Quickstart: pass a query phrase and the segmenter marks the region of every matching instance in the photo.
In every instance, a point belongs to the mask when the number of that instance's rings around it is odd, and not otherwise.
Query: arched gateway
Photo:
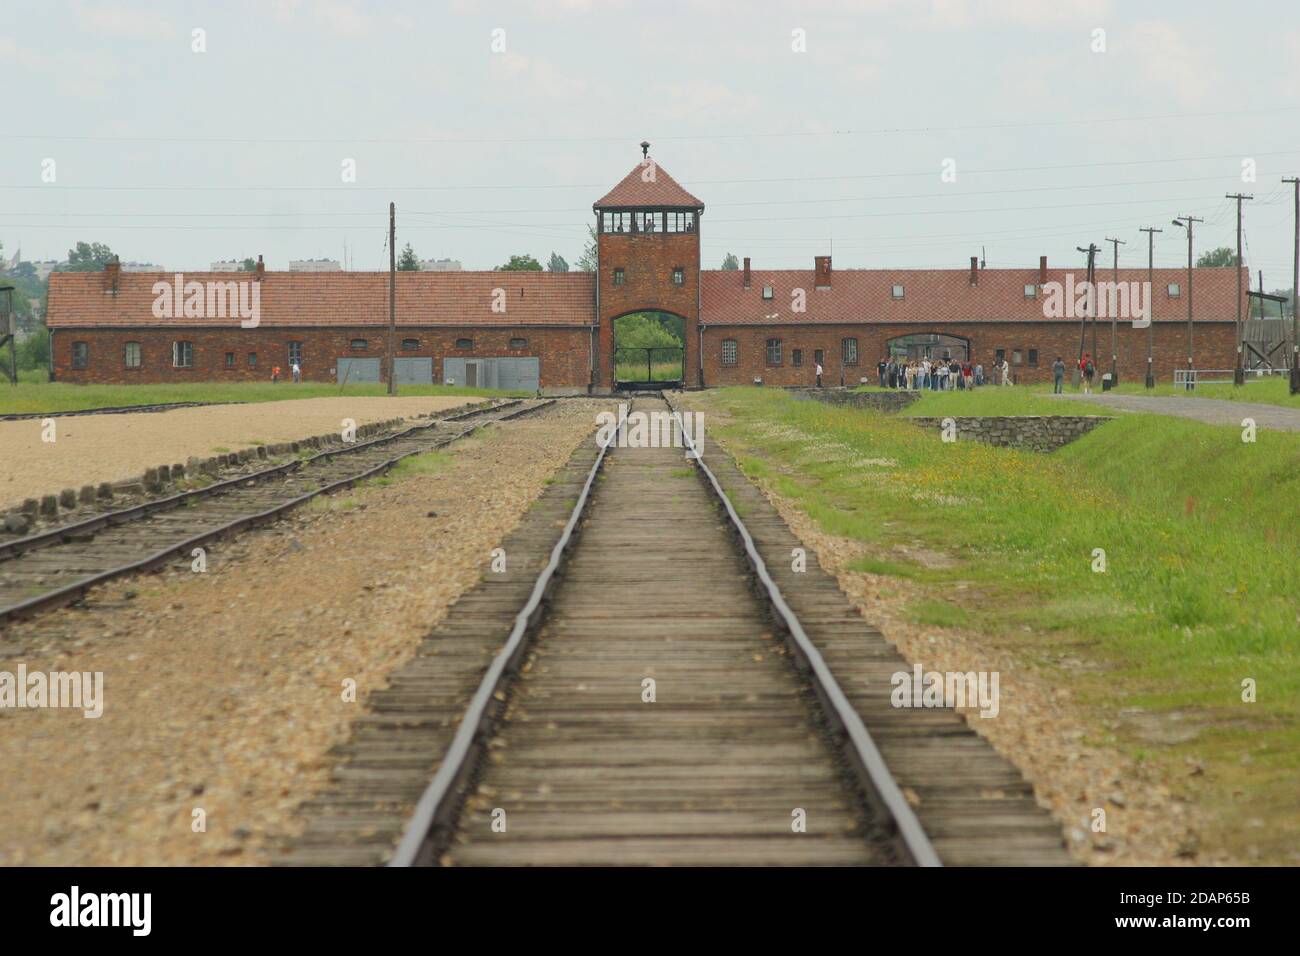
[[[703,204],[689,193],[648,156],[649,143],[642,143],[643,160],[592,208],[596,215],[597,251],[596,313],[598,326],[594,335],[593,376],[597,388],[613,388],[617,369],[615,320],[632,312],[670,313],[683,319],[684,346],[683,383],[688,386],[701,385],[699,335],[700,293],[700,254],[699,235]]]

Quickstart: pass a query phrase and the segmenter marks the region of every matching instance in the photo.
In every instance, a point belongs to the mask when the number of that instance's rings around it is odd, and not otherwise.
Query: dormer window
[[[1033,299],[1037,298],[1037,286],[1034,284],[1025,284],[1023,288],[1023,294],[1025,299]]]
[[[1172,299],[1180,298],[1181,294],[1180,284],[1176,283],[1169,283],[1167,287],[1167,296]]]
[[[774,298],[774,288],[770,285],[764,285],[762,291],[762,298],[766,300],[770,300]]]
[[[904,287],[901,283],[892,285],[891,294],[893,299],[900,300],[904,298]]]

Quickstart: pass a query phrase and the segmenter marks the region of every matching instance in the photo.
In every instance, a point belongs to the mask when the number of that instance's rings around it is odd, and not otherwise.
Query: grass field
[[[262,382],[240,383],[201,382],[177,384],[91,385],[38,381],[21,375],[19,386],[0,381],[0,415],[40,412],[60,412],[109,407],[187,402],[255,402],[345,396],[381,396],[386,394],[386,386],[380,383],[339,385],[331,383],[304,382],[299,384]],[[515,393],[450,386],[426,385],[399,385],[398,394],[404,396],[438,396],[459,395],[489,397]]]
[[[1300,435],[1261,431],[1255,444],[1242,443],[1240,430],[1139,413],[1120,417],[1049,456],[962,442],[950,444],[895,417],[792,399],[777,390],[731,389],[707,395],[702,401],[727,414],[716,429],[747,472],[803,509],[828,532],[867,543],[876,556],[863,562],[859,570],[904,577],[920,584],[928,598],[913,609],[918,620],[1004,636],[1031,666],[1051,667],[1052,652],[1084,657],[1090,666],[1065,678],[1096,718],[1096,738],[1140,760],[1161,761],[1212,814],[1220,846],[1257,846],[1263,860],[1294,863],[1300,824],[1295,797],[1300,761],[1300,612]],[[1194,733],[1182,742],[1158,742],[1124,729],[1114,716],[1136,707]],[[898,557],[894,545],[921,546],[955,557],[952,567],[923,566]],[[935,403],[970,399],[1021,404],[1035,397],[1026,390],[984,390],[993,395],[935,395]],[[1257,681],[1258,702],[1242,702],[1242,680]],[[1093,572],[1094,549],[1105,549],[1107,571]],[[1194,782],[1186,774],[1187,759],[1205,768]]]

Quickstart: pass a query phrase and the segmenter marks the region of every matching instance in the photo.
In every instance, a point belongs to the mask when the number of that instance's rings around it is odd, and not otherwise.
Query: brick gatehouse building
[[[757,270],[701,270],[700,242],[704,205],[650,159],[644,159],[593,207],[597,228],[598,272],[397,272],[395,353],[399,381],[537,387],[549,391],[606,391],[615,385],[616,319],[632,312],[658,311],[680,316],[685,327],[684,383],[687,387],[761,383],[776,386],[811,385],[818,361],[828,386],[874,380],[877,362],[887,354],[967,357],[988,367],[1006,356],[1020,382],[1047,380],[1055,356],[1078,360],[1080,320],[1044,318],[1045,284],[1082,280],[1081,270],[1050,269],[1046,261],[1021,269],[979,269],[976,261],[955,269],[834,269],[830,256],[817,256],[809,269]],[[384,272],[303,273],[265,272],[259,263],[256,273],[125,273],[113,262],[101,273],[51,273],[48,309],[53,374],[58,381],[95,383],[264,380],[297,357],[306,380],[379,380],[385,373],[390,276]],[[1194,282],[1194,366],[1224,370],[1233,366],[1237,278],[1232,268],[1199,268]],[[1186,271],[1157,268],[1152,286],[1153,366],[1158,378],[1167,380],[1187,362]],[[155,284],[221,284],[256,282],[261,314],[256,328],[243,328],[231,309],[214,318],[211,292],[194,297],[210,306],[155,315]],[[1122,320],[1117,324],[1120,379],[1145,375],[1148,332]],[[1086,330],[1086,346],[1103,372],[1111,365],[1109,320]],[[1120,269],[1120,282],[1145,282],[1146,269]],[[235,286],[216,287],[237,302]],[[1099,281],[1113,278],[1110,269],[1098,269]]]

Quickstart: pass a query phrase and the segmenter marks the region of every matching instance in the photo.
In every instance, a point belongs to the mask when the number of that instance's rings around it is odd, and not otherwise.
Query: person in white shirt
[[[817,387],[822,387],[822,380],[823,368],[820,363],[816,363],[815,367],[816,383]]]
[[[298,362],[294,361],[291,366],[292,379],[294,383],[299,383],[301,380],[301,369]]]
[[[1010,378],[1010,369],[1009,362],[1004,358],[1000,368],[1002,380],[1001,384],[1008,387],[1011,383]]]

